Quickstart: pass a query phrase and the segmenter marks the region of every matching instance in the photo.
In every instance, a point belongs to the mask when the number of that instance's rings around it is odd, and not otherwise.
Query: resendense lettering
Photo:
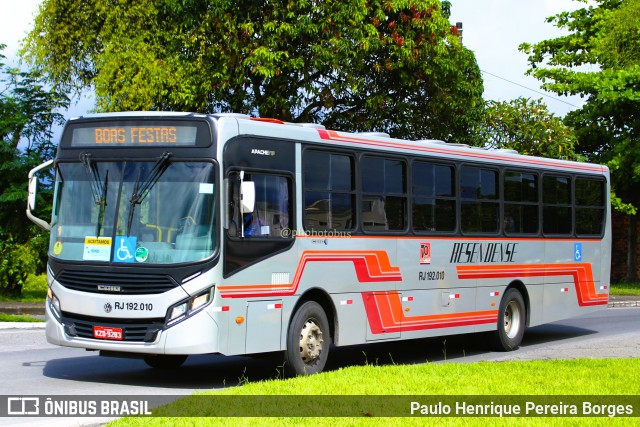
[[[518,243],[484,243],[476,242],[474,243],[455,243],[450,257],[450,263],[456,264],[479,263],[509,263],[514,262],[514,257],[517,252],[517,247]]]

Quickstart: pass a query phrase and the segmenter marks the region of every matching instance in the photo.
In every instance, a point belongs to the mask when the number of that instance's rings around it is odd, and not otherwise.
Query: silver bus
[[[350,133],[328,130],[319,125],[290,123],[235,114],[137,112],[92,114],[67,121],[55,158],[31,171],[27,214],[37,225],[50,230],[46,337],[53,344],[99,351],[104,356],[142,357],[151,367],[178,368],[190,354],[247,355],[281,351],[289,375],[313,374],[323,370],[331,347],[467,333],[486,333],[498,351],[518,348],[526,328],[604,308],[608,301],[611,248],[609,172],[605,166],[527,156],[508,150],[490,150],[433,140],[405,141],[377,133]],[[49,222],[34,216],[37,174],[49,166],[55,169],[53,213]]]

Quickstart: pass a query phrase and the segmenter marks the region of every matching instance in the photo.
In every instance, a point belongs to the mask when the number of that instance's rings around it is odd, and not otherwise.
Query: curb
[[[609,296],[608,306],[609,308],[630,307],[640,307],[640,300],[637,296],[616,295],[612,296]]]
[[[0,313],[18,315],[44,316],[46,311],[44,302],[36,303],[8,302],[0,302]]]
[[[0,322],[0,329],[22,329],[20,330],[27,329],[45,329],[46,323],[44,322]]]
[[[640,301],[615,301],[613,302],[609,302],[608,306],[609,308],[628,307],[640,307]]]

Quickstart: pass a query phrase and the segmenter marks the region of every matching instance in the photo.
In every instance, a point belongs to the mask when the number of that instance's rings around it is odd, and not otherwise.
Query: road
[[[229,387],[248,380],[254,381],[279,377],[279,369],[274,359],[254,359],[242,357],[192,356],[179,371],[161,371],[149,368],[142,360],[108,358],[100,357],[94,352],[53,346],[46,342],[43,329],[0,329],[0,395],[173,395],[190,394],[195,391]],[[437,363],[572,358],[640,357],[640,308],[611,308],[594,314],[528,329],[522,345],[517,351],[504,353],[492,352],[485,348],[482,336],[466,335],[332,349],[327,369],[336,369],[345,366],[369,363],[380,364],[399,364],[433,362]],[[11,419],[13,425],[44,425],[74,425],[62,420],[24,419]],[[75,425],[82,425],[80,419],[74,419]]]

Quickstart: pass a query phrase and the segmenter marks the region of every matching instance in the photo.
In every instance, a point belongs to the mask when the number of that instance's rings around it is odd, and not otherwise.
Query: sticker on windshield
[[[54,245],[53,250],[54,255],[58,256],[60,255],[62,251],[63,245],[61,241],[56,241]]]
[[[83,256],[83,260],[92,261],[110,261],[110,257],[112,242],[111,237],[98,237],[93,236],[89,237],[85,237]]]
[[[132,263],[136,260],[134,256],[136,249],[137,237],[117,236],[115,241],[114,262]]]
[[[213,194],[214,188],[213,184],[209,183],[200,183],[199,188],[199,193],[202,194]]]
[[[149,254],[147,248],[143,247],[138,247],[135,251],[135,260],[138,262],[145,262],[148,258]]]

